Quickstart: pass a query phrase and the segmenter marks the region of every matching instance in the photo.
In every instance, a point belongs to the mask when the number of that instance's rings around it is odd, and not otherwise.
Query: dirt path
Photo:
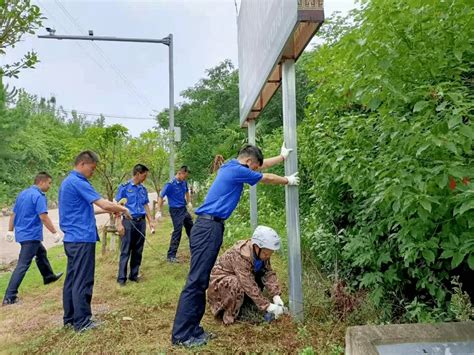
[[[0,265],[9,263],[18,259],[20,249],[20,245],[17,243],[10,243],[6,241],[5,236],[8,229],[8,223],[10,217],[5,217],[1,216],[0,219]],[[44,241],[43,243],[47,249],[51,248],[52,246],[56,245],[53,241],[51,233],[44,227]],[[54,225],[58,227],[59,225],[59,220],[58,209],[53,209],[48,211],[48,213]],[[109,217],[105,214],[100,215],[96,215],[96,220],[98,228],[99,227],[107,223]],[[148,195],[150,200],[156,199],[156,193],[152,193]]]

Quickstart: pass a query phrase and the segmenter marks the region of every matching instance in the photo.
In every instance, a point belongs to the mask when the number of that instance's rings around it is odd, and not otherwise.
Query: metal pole
[[[76,40],[99,41],[125,42],[146,43],[158,43],[168,45],[169,43],[168,37],[161,39],[134,38],[113,37],[109,36],[98,36],[92,35],[86,36],[64,35],[60,35],[50,34],[48,35],[38,35],[38,38],[47,39],[55,39],[60,40],[64,39],[69,40]]]
[[[252,233],[256,228],[258,224],[258,220],[257,199],[257,185],[253,185],[255,186],[250,186],[250,218]],[[255,120],[249,120],[248,123],[248,138],[249,144],[256,145],[256,125]]]
[[[285,190],[286,200],[286,218],[288,241],[289,265],[289,301],[290,311],[293,317],[299,321],[303,320],[302,272],[301,260],[300,239],[299,212],[299,195],[297,186],[286,186]],[[295,61],[292,59],[283,61],[282,70],[282,87],[284,140],[287,148],[294,149],[285,162],[285,175],[289,175],[298,171],[297,158],[296,116],[296,99],[295,76]]]
[[[174,126],[174,71],[173,62],[173,35],[169,33],[169,95],[169,127],[171,138],[170,145],[169,170],[170,168],[169,175],[171,181],[174,176],[174,141],[175,137]]]

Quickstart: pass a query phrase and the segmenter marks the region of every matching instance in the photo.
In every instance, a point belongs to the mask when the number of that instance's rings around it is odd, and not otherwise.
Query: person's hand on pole
[[[191,212],[189,213],[193,212],[193,206],[191,202],[188,202],[187,205],[188,212]]]
[[[284,309],[282,306],[271,303],[270,304],[267,308],[266,311],[273,314],[275,317],[275,319],[278,319],[280,316],[284,314]]]
[[[285,177],[288,181],[287,185],[294,186],[300,185],[299,184],[300,178],[296,175],[298,175],[298,172],[295,173],[291,175]]]
[[[6,240],[9,242],[13,242],[14,240],[14,232],[12,231],[7,231],[6,236]]]
[[[283,142],[280,153],[281,157],[282,156],[284,160],[286,160],[290,153],[293,149],[287,149],[284,142]]]

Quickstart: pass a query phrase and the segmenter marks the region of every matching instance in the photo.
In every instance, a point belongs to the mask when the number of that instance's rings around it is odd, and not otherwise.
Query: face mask
[[[260,271],[263,267],[264,265],[264,261],[259,259],[255,252],[255,250],[253,254],[254,258],[254,272],[256,273]]]

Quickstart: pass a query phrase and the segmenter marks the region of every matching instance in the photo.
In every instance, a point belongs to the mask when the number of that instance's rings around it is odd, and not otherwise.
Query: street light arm
[[[47,39],[55,39],[60,40],[64,39],[69,40],[77,40],[100,41],[105,41],[124,42],[147,43],[155,43],[164,44],[169,46],[171,42],[170,36],[160,39],[136,38],[111,37],[109,36],[97,36],[93,35],[85,36],[63,35],[57,35],[53,33],[55,32],[51,32],[47,35],[38,35],[38,38]]]

